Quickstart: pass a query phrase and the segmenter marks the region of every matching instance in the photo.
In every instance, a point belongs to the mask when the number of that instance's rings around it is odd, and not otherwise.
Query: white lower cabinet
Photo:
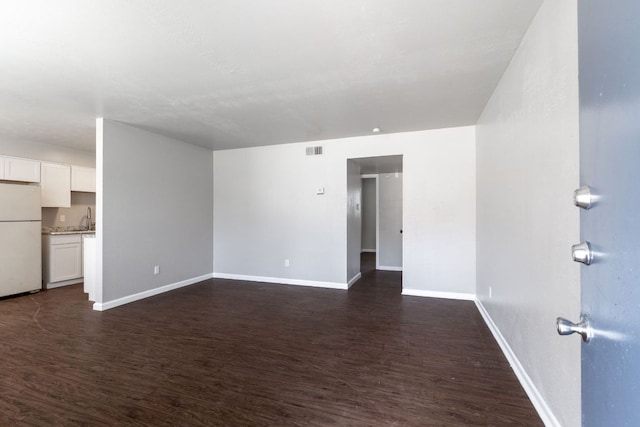
[[[83,265],[82,234],[70,234],[68,235],[43,235],[43,260],[44,288],[47,289],[83,282]]]
[[[95,301],[96,268],[95,252],[96,248],[96,243],[95,235],[83,235],[83,262],[84,284],[84,292],[88,294],[89,301]]]

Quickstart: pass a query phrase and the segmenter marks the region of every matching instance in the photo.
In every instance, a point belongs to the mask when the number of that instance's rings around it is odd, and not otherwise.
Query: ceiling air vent
[[[309,156],[318,155],[322,155],[323,153],[323,147],[321,146],[314,146],[310,147],[307,147],[306,150],[306,155]]]

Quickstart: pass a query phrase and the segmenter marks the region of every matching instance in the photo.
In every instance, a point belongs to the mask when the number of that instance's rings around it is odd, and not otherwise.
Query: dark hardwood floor
[[[543,425],[472,302],[400,296],[400,273],[373,271],[370,258],[364,258],[362,279],[347,291],[222,280],[211,280],[104,312],[93,312],[80,284],[0,301],[0,357],[4,366],[0,373],[0,425],[112,425],[339,426],[395,426]]]

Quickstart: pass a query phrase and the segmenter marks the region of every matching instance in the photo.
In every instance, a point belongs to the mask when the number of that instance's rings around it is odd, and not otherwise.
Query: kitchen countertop
[[[42,228],[42,235],[59,235],[80,234],[95,234],[95,230],[90,230],[68,229],[57,227],[52,228]]]

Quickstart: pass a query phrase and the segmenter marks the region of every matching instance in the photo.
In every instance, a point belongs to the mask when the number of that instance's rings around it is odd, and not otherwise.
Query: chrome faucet
[[[91,228],[92,222],[91,224],[92,217],[92,213],[90,205],[87,209],[87,217],[86,215],[87,221],[87,231],[91,230]]]

